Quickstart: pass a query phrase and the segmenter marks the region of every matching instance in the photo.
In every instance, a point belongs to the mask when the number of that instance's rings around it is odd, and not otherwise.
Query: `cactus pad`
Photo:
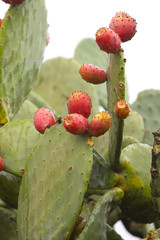
[[[119,178],[118,174],[114,173],[112,169],[109,166],[104,158],[94,149],[93,150],[93,164],[92,171],[89,184],[89,190],[94,189],[109,189],[115,187],[119,179]]]
[[[145,126],[145,131],[144,142],[152,146],[153,144],[153,139],[152,132],[155,132],[160,126],[160,90],[159,90],[149,89],[151,90],[146,90],[138,94],[138,96],[136,100],[130,107],[139,113],[140,113],[143,118]]]
[[[16,223],[16,211],[12,209],[8,209],[6,205],[0,201],[0,236],[2,240],[17,240]]]
[[[22,178],[18,176],[16,176],[7,172],[3,171],[1,172],[0,173],[0,198],[8,205],[12,207],[17,208],[18,202],[18,200],[19,190]]]
[[[46,130],[44,135],[42,135],[34,154],[33,153],[26,166],[21,185],[19,197],[18,218],[17,217],[18,227],[19,239],[32,239],[36,240],[43,239],[53,239],[57,240],[59,239],[63,240],[68,239],[71,233],[82,206],[84,195],[87,190],[88,183],[92,167],[92,159],[93,157],[92,148],[87,144],[88,136],[76,136],[68,133],[62,125],[55,125]]]
[[[143,119],[141,115],[137,112],[131,109],[129,115],[124,121],[124,130],[123,135],[126,136],[130,136],[136,138],[139,142],[143,142],[144,140],[145,128]]]
[[[9,172],[18,176],[22,176],[26,163],[35,146],[38,139],[40,135],[36,130],[33,124],[33,120],[22,120],[20,121],[16,121],[8,123],[2,127],[0,129],[1,154],[5,161],[5,166],[4,170]]]
[[[112,210],[120,204],[124,194],[122,190],[118,188],[114,188],[114,189],[108,191],[100,198],[95,207],[91,215],[89,220],[84,229],[80,235],[77,239],[78,240],[90,240],[92,239],[97,240],[104,239],[102,240],[107,240],[106,233],[106,224],[108,215],[110,214]]]
[[[133,220],[137,222],[144,223],[148,223],[152,222],[156,220],[157,214],[154,210],[153,205],[153,198],[152,198],[150,185],[151,181],[151,176],[150,172],[151,164],[151,149],[152,149],[149,145],[140,143],[133,143],[122,150],[120,159],[121,165],[121,180],[120,187],[124,192],[124,197],[121,204],[121,208],[123,213],[128,217]]]
[[[0,86],[1,84],[0,95],[1,107],[0,111],[2,115],[0,118],[0,124],[4,124],[13,117],[27,97],[31,89],[34,82],[37,78],[38,72],[43,59],[44,51],[46,42],[47,30],[47,21],[46,23],[47,14],[44,0],[27,0],[21,5],[16,7],[11,5],[5,16],[0,29]]]
[[[56,110],[64,117],[68,114],[67,109],[67,102],[71,93],[75,91],[79,91],[86,92],[90,97],[92,101],[92,106],[93,104],[91,115],[97,114],[99,105],[98,104],[95,87],[90,85],[84,81],[82,81],[79,71],[80,66],[79,65],[75,60],[62,58],[63,57],[59,57],[54,59],[48,60],[44,62],[41,68],[38,80],[34,86],[34,91],[40,95],[43,98]]]
[[[23,120],[27,119],[31,119],[33,120],[35,113],[38,109],[33,103],[28,100],[25,100],[23,104],[21,106],[19,110],[15,115],[12,120],[13,121]]]

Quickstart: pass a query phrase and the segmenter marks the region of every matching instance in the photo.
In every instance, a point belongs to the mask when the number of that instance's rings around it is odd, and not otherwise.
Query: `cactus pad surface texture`
[[[5,17],[3,20],[0,30],[0,86],[1,84],[0,93],[0,99],[1,103],[0,112],[0,124],[3,124],[10,120],[16,113],[28,95],[31,90],[33,84],[37,77],[38,72],[43,59],[44,51],[46,42],[47,30],[48,26],[46,21],[47,15],[45,4],[45,0],[28,0],[19,6],[15,6],[11,5],[6,13]]]
[[[25,167],[27,161],[34,148],[39,137],[39,133],[36,131],[32,120],[22,120],[20,121],[14,121],[6,124],[2,127],[0,129],[1,154],[1,156],[3,156],[5,160],[5,171],[7,171],[18,176],[22,176],[23,171]]]
[[[40,240],[53,239],[57,240],[62,239],[68,239],[74,226],[82,205],[84,195],[87,189],[92,167],[92,157],[93,159],[92,149],[87,142],[88,136],[76,136],[71,134],[66,131],[62,124],[53,126],[48,130],[46,130],[44,135],[40,139],[38,146],[32,155],[25,169],[19,196],[18,216],[17,220],[18,224],[18,239],[29,239]]]

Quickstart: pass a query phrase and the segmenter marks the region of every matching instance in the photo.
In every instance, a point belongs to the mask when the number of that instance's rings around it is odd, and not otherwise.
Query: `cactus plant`
[[[139,94],[136,101],[130,106],[127,116],[118,118],[114,108],[117,103],[122,102],[128,105],[127,86],[125,72],[125,46],[110,53],[103,52],[107,47],[99,49],[95,39],[86,39],[80,42],[76,48],[72,59],[60,57],[42,62],[47,39],[47,15],[45,5],[45,0],[26,0],[18,6],[10,5],[0,28],[0,151],[0,157],[5,163],[0,170],[0,235],[3,240],[53,240],[123,240],[114,228],[114,224],[120,219],[128,231],[134,235],[144,239],[160,239],[160,189],[160,165],[159,160],[160,144],[159,101],[160,95],[159,90],[146,90]],[[66,124],[67,113],[70,113],[67,104],[69,98],[73,92],[85,92],[90,98],[93,106],[89,105],[89,114],[83,116],[83,120],[87,123],[84,131],[82,131],[82,110],[85,102],[80,103],[74,98],[72,109],[72,114],[81,116],[78,120],[77,132],[71,131],[66,131],[65,126],[71,124],[70,117]],[[39,108],[47,109],[55,115],[54,124],[47,125],[43,134],[38,133],[34,125],[34,116]],[[91,75],[95,77],[94,66],[105,74],[102,83],[94,84],[84,81],[79,72],[81,66],[92,66]],[[91,134],[91,125],[93,130],[100,128],[102,134]],[[109,114],[109,125],[103,115],[98,112]],[[149,223],[154,225],[155,229],[151,231]],[[114,43],[114,38],[106,42]],[[92,124],[95,115],[97,120]],[[129,14],[125,14],[128,21]],[[101,32],[104,46],[103,32]],[[119,107],[118,114],[122,113]],[[122,23],[118,21],[118,26]],[[120,26],[121,31],[124,26]]]

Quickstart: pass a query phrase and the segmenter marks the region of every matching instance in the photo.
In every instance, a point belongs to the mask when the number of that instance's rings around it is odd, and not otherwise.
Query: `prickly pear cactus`
[[[103,240],[123,240],[113,227],[119,219],[131,234],[144,239],[159,239],[160,225],[160,206],[159,202],[160,194],[159,160],[160,138],[160,123],[159,101],[160,95],[159,90],[147,90],[139,94],[136,101],[129,108],[125,69],[125,45],[115,54],[104,52],[100,50],[94,39],[85,39],[78,44],[72,59],[61,57],[45,61],[40,68],[46,43],[47,31],[45,0],[25,0],[20,6],[11,5],[5,16],[0,28],[0,165],[0,238],[8,240]],[[111,115],[111,127],[104,135],[96,137],[91,137],[87,128],[84,134],[78,135],[66,131],[64,120],[68,113],[67,104],[70,94],[75,91],[82,91],[88,94],[92,102],[91,116],[84,121],[90,126],[91,118],[103,109]],[[79,72],[83,63],[94,64],[93,71],[100,66],[107,75],[105,83],[96,85],[85,82]],[[35,113],[40,108],[47,108],[52,112],[56,120],[52,126],[46,122],[45,130],[42,134],[37,131],[34,125]],[[116,23],[120,24],[119,19],[123,19],[123,25],[118,30],[128,29],[130,36],[136,33],[136,21],[125,13],[119,11]],[[128,114],[122,120],[115,107],[119,101],[124,103],[127,107],[117,109],[121,115],[127,108]],[[115,44],[104,37],[102,43]],[[83,123],[79,121],[79,126],[83,127]],[[151,232],[151,226],[156,228]],[[74,121],[72,126],[77,127]],[[111,45],[111,50],[115,47]]]

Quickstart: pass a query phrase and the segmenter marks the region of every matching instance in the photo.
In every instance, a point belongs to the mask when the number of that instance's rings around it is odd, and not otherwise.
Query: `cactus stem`
[[[108,105],[108,110],[111,115],[112,119],[112,123],[111,127],[109,131],[109,140],[110,138],[109,145],[109,161],[113,169],[119,169],[120,167],[119,157],[120,157],[122,143],[123,135],[124,120],[117,119],[114,113],[114,107],[118,100],[125,100],[125,68],[124,51],[121,49],[118,53],[109,55],[107,74],[107,80],[108,78],[107,85]]]

